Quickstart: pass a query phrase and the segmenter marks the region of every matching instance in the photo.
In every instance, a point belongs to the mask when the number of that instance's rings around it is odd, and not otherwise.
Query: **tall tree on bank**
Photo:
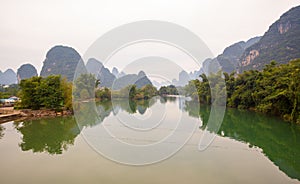
[[[52,75],[45,78],[39,77],[34,77],[27,79],[21,81],[20,86],[21,91],[20,93],[22,101],[21,102],[22,107],[37,110],[43,107],[44,108],[51,109],[56,111],[60,111],[64,107],[70,110],[71,106],[71,88],[70,84],[66,82],[66,79],[62,80],[60,76],[56,75]]]

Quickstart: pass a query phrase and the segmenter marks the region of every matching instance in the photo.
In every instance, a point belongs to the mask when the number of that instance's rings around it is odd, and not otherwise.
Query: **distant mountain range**
[[[105,87],[109,87],[110,89],[116,79],[115,75],[114,75],[99,61],[93,58],[92,58],[90,59],[89,59],[86,65],[86,68],[88,72],[94,74],[96,78],[100,80],[100,86]]]
[[[121,77],[116,79],[113,84],[112,89],[116,90],[121,89],[129,85],[131,85],[133,84],[137,86],[137,88],[140,88],[148,84],[152,85],[152,83],[148,77],[146,76],[145,72],[141,71],[137,74],[127,74]]]
[[[86,65],[86,68],[88,72],[93,74],[97,77],[96,78],[100,80],[100,86],[104,87],[108,87],[114,89],[114,90],[118,90],[127,86],[130,85],[134,84],[139,88],[143,87],[143,86],[148,84],[152,84],[152,83],[143,71],[141,71],[137,74],[126,74],[123,72],[119,73],[119,71],[114,67],[112,71],[114,73],[112,73],[99,61],[93,58],[92,58],[90,59],[89,59]]]
[[[9,69],[4,72],[0,71],[0,84],[5,85],[9,85],[18,83],[17,82],[17,76],[15,72],[11,69]]]
[[[215,72],[221,69],[225,72],[230,73],[234,71],[239,72],[254,69],[260,70],[272,60],[276,60],[280,64],[287,63],[293,59],[300,58],[300,6],[296,6],[285,13],[276,22],[271,25],[266,33],[261,37],[255,37],[250,39],[246,42],[242,41],[235,43],[224,49],[223,53],[214,58],[209,58],[204,61],[201,68],[189,73],[183,70],[178,75],[178,80],[174,79],[169,83],[177,86],[183,86],[187,84],[189,80],[195,79],[199,79],[199,75],[203,73]],[[74,48],[63,46],[55,46],[47,52],[40,75],[45,76],[56,74],[61,75],[72,81],[78,64],[83,64],[80,54]],[[168,83],[162,83],[155,81],[151,82],[145,73],[141,71],[137,74],[127,74],[120,72],[115,66],[111,71],[107,68],[98,60],[91,58],[86,65],[87,70],[94,74],[101,81],[101,86],[119,89],[130,84],[135,84],[139,87],[146,84],[153,84],[156,86],[166,85]],[[3,73],[0,70],[0,84],[14,84],[23,79],[38,75],[35,67],[29,64],[21,65],[16,74],[13,70],[9,69]]]

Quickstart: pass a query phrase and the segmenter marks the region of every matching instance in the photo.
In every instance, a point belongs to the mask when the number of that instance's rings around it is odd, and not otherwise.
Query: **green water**
[[[227,109],[225,115],[224,120],[213,143],[205,150],[201,152],[197,149],[198,142],[208,121],[210,110],[210,106],[202,106],[198,109],[198,104],[187,101],[183,102],[177,98],[168,98],[149,101],[143,101],[127,103],[126,101],[116,101],[113,105],[109,102],[97,104],[97,119],[89,106],[82,106],[82,113],[86,115],[78,127],[74,117],[62,117],[46,119],[32,120],[21,122],[10,122],[0,125],[0,183],[66,183],[103,183],[107,184],[114,183],[181,183],[300,183],[300,126],[284,122],[277,118],[267,116],[252,112]],[[158,163],[146,166],[128,166],[111,161],[95,151],[81,135],[83,130],[94,130],[103,123],[109,123],[115,121],[115,117],[121,114],[129,114],[141,118],[150,116],[158,104],[167,106],[165,110],[171,114],[182,112],[182,122],[187,123],[199,119],[202,123],[187,144],[171,158]],[[157,139],[149,137],[146,139]]]

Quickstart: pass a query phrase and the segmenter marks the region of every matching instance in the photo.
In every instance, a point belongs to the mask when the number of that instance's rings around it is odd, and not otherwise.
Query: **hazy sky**
[[[4,71],[8,68],[17,69],[21,64],[30,63],[36,66],[39,73],[47,51],[52,47],[56,45],[61,45],[72,46],[82,55],[93,42],[104,33],[117,26],[139,20],[160,20],[172,22],[185,27],[195,33],[205,42],[215,55],[220,54],[226,46],[239,41],[248,39],[255,36],[263,35],[270,25],[275,21],[285,12],[291,8],[300,4],[298,0],[169,0],[99,0],[91,1],[87,0],[83,1],[69,0],[28,0],[24,1],[20,0],[1,0],[0,13],[0,70]]]

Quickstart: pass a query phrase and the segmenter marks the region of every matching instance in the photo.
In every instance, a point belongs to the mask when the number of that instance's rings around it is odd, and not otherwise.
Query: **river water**
[[[96,105],[97,118],[93,117],[88,107],[81,113],[86,115],[84,120],[80,120],[81,116],[76,117],[62,117],[12,122],[5,123],[0,125],[0,183],[6,184],[61,183],[68,184],[81,183],[103,183],[107,184],[118,183],[138,184],[169,183],[177,184],[189,183],[300,183],[300,126],[288,123],[274,117],[269,117],[258,113],[233,109],[227,109],[221,127],[216,133],[217,135],[208,148],[202,151],[197,150],[199,141],[207,124],[210,112],[210,106],[200,106],[196,103],[179,98],[156,98],[149,101],[130,102],[121,100],[113,102],[100,103]],[[157,132],[153,134],[147,134],[146,131],[126,137],[124,133],[125,126],[116,125],[115,123],[132,117],[139,120],[137,125],[141,129],[147,127],[148,123],[156,122],[162,117],[161,113],[166,114],[165,118],[169,120],[170,125],[180,119],[179,123],[197,123],[196,129],[192,132],[192,136],[184,146],[171,157],[153,164],[137,166],[126,165],[111,160],[108,155],[102,154],[99,150],[108,139],[99,135],[92,137],[97,133],[101,126],[106,126],[116,137],[129,144],[146,144],[158,142],[171,130],[158,126],[154,126]],[[111,152],[118,153],[121,159],[123,154],[122,150],[110,150]],[[100,138],[102,142],[98,146],[96,138]],[[137,126],[134,123],[128,126]],[[173,143],[167,141],[166,145]]]

